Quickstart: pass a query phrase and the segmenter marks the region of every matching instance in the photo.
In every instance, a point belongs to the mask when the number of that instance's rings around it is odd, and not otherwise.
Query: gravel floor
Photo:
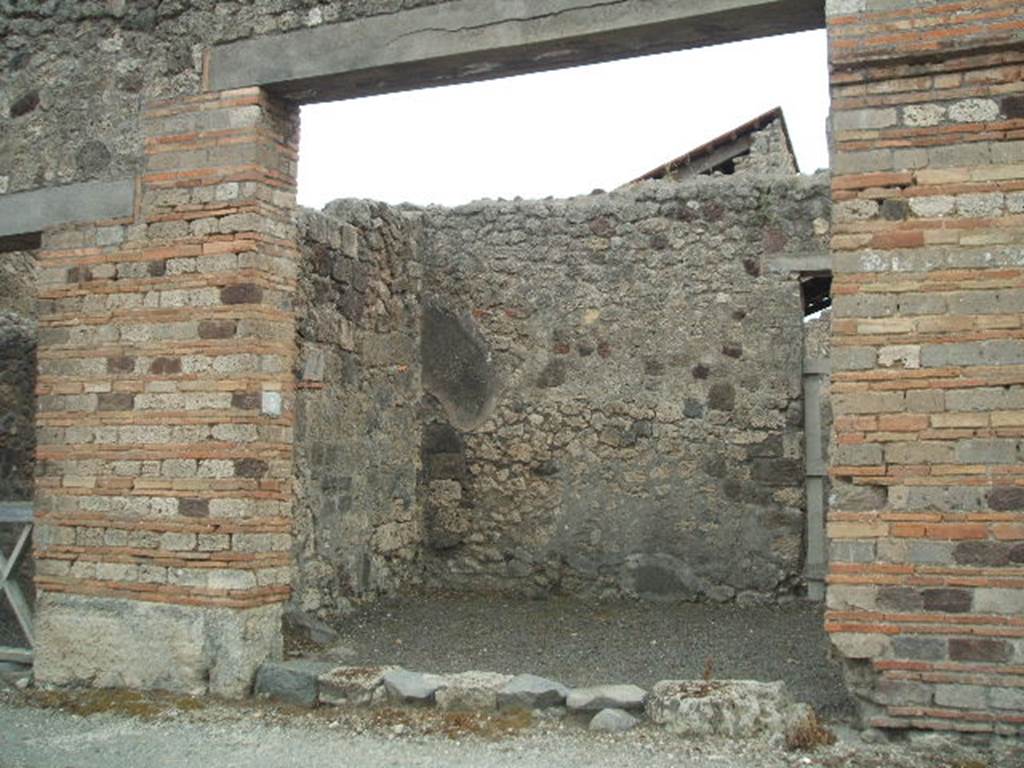
[[[441,766],[448,768],[707,768],[1023,768],[1024,752],[1020,744],[999,744],[994,751],[970,749],[932,735],[901,745],[867,745],[850,733],[836,745],[808,753],[784,751],[761,741],[684,740],[648,726],[620,735],[596,735],[569,721],[544,722],[502,729],[493,723],[459,721],[431,710],[380,711],[376,712],[324,709],[309,711],[287,710],[259,703],[234,704],[180,699],[114,699],[114,706],[100,694],[85,692],[73,696],[39,693],[0,693],[0,768],[163,768],[210,765],[220,768],[350,766],[361,768]]]
[[[352,664],[399,664],[414,670],[443,673],[473,669],[512,673],[529,672],[559,679],[572,686],[627,682],[647,687],[664,678],[701,678],[710,663],[715,677],[785,681],[796,699],[810,703],[827,719],[846,719],[853,711],[838,665],[830,663],[820,604],[801,602],[778,607],[758,607],[632,602],[588,604],[568,599],[526,600],[456,596],[424,596],[379,603],[359,610],[338,625],[342,644],[331,655]]]

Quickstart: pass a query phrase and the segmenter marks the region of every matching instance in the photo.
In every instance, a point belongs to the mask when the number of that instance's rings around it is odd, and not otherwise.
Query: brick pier
[[[1024,358],[1024,52],[1019,45],[1024,13],[1018,2],[927,3],[859,1],[830,3],[829,25],[832,67],[835,319],[833,324],[836,500],[828,519],[831,544],[827,626],[838,649],[847,657],[850,683],[864,704],[868,722],[874,726],[1019,734],[1024,721]]]
[[[150,104],[144,114],[146,162],[134,218],[47,231],[40,254],[40,325],[36,569],[41,592],[37,676],[42,682],[78,682],[238,694],[248,689],[254,666],[280,651],[279,605],[289,597],[294,325],[291,309],[297,263],[291,212],[294,206],[297,116],[254,88]]]

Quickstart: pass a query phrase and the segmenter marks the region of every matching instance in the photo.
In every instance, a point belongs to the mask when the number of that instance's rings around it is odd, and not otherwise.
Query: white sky
[[[828,165],[825,126],[828,109],[826,33],[817,31],[530,75],[303,107],[298,196],[300,204],[318,208],[339,197],[371,198],[387,202],[458,204],[481,198],[564,197],[615,187],[781,104],[803,173]]]

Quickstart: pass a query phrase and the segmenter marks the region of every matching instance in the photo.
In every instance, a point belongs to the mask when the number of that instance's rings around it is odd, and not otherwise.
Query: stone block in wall
[[[472,523],[470,519],[471,510],[463,504],[463,486],[456,480],[432,480],[423,490],[426,496],[421,502],[424,510],[427,540],[429,546],[437,550],[444,550],[457,546],[463,542],[472,529]]]
[[[248,695],[258,667],[269,657],[281,656],[280,605],[240,610],[228,607],[205,607],[194,605],[172,605],[141,601],[74,595],[42,594],[37,605],[35,676],[38,681],[53,685],[80,685],[165,690],[192,695],[208,693],[233,698]]]

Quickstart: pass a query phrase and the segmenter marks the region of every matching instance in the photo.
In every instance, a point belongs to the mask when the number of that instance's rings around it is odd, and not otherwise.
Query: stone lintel
[[[766,257],[764,261],[767,271],[775,273],[832,273],[832,256],[827,253],[794,253],[783,255]]]
[[[130,178],[121,180],[86,182],[14,193],[0,196],[0,245],[9,240],[13,247],[22,247],[30,235],[51,227],[78,222],[98,221],[131,217],[133,213],[135,184]]]
[[[493,78],[825,27],[823,0],[653,0],[533,0],[529,3],[509,3],[505,0],[455,0],[450,3],[229,43],[211,49],[207,73],[210,91],[261,85],[289,99],[310,103]]]

